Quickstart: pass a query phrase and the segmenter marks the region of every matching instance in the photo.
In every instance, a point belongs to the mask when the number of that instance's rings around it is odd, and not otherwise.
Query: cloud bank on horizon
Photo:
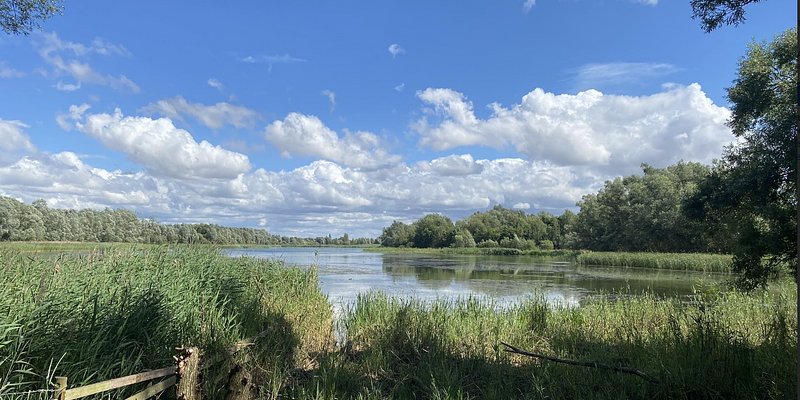
[[[72,105],[62,122],[71,130],[83,133],[142,168],[136,172],[98,168],[74,152],[66,151],[53,154],[39,151],[24,132],[25,123],[0,120],[0,141],[7,165],[0,167],[3,194],[29,201],[44,197],[52,207],[88,208],[129,207],[144,215],[160,215],[167,221],[201,221],[254,226],[265,220],[291,234],[306,235],[322,234],[330,224],[346,227],[345,231],[373,235],[394,219],[409,220],[428,212],[472,212],[500,204],[520,209],[542,209],[557,213],[571,207],[585,194],[596,191],[604,180],[617,175],[635,173],[643,160],[662,166],[684,159],[709,163],[733,138],[724,123],[730,111],[711,102],[696,83],[644,97],[613,97],[594,91],[561,96],[535,89],[523,97],[520,103],[507,108],[492,103],[493,114],[485,120],[477,118],[467,97],[450,89],[430,88],[416,93],[424,105],[434,106],[429,115],[442,121],[432,124],[426,116],[410,123],[419,136],[419,146],[447,150],[470,146],[515,147],[524,157],[476,159],[470,153],[458,153],[409,164],[375,133],[361,131],[337,133],[316,116],[292,113],[265,126],[263,138],[284,157],[301,156],[317,160],[287,171],[271,171],[254,166],[247,155],[204,141],[198,142],[189,131],[177,127],[169,117],[126,116],[119,108],[110,113],[91,113],[89,105]],[[209,126],[238,123],[220,114],[220,121]]]
[[[52,208],[127,208],[166,222],[210,222],[233,226],[263,227],[274,233],[299,236],[349,235],[374,237],[393,220],[410,221],[435,211],[457,219],[499,204],[531,213],[544,210],[557,214],[602,187],[605,180],[640,172],[642,162],[663,168],[680,160],[712,163],[734,139],[726,123],[731,113],[703,82],[711,79],[682,58],[638,62],[635,50],[625,59],[610,60],[593,55],[554,67],[549,75],[559,77],[522,87],[518,80],[493,75],[477,82],[472,70],[494,65],[506,75],[518,76],[513,49],[506,58],[465,58],[469,53],[448,53],[438,42],[407,32],[381,43],[372,37],[347,49],[315,47],[301,39],[237,44],[235,50],[210,49],[198,59],[216,60],[212,66],[176,72],[156,49],[160,43],[113,40],[79,28],[57,30],[0,42],[0,86],[15,97],[0,96],[0,194],[29,202],[43,197]],[[533,18],[555,4],[523,3],[524,18]],[[492,45],[475,40],[467,47],[478,53]],[[660,8],[668,6],[651,0],[639,2]],[[337,53],[352,65],[334,61]],[[629,3],[613,7],[645,8]],[[202,49],[189,43],[186,52]]]

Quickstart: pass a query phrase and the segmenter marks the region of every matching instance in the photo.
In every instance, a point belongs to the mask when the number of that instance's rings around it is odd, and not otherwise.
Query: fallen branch
[[[608,365],[595,362],[584,362],[567,359],[563,359],[546,355],[528,352],[515,347],[503,342],[500,343],[506,347],[505,351],[511,353],[523,355],[531,357],[540,358],[555,362],[563,363],[572,365],[589,367],[593,368],[613,370],[614,371],[636,375],[652,383],[660,383],[657,379],[650,377],[642,372],[635,369],[621,366]]]

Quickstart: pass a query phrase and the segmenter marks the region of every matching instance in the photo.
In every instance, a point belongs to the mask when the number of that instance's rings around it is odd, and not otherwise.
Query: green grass
[[[317,371],[289,392],[297,398],[442,399],[566,399],[589,398],[614,399],[765,398],[796,398],[797,334],[796,285],[786,285],[775,298],[765,292],[754,296],[732,293],[702,295],[694,305],[647,295],[614,301],[597,300],[578,308],[556,307],[537,297],[502,311],[492,304],[474,298],[425,304],[414,300],[390,298],[380,293],[365,294],[345,316],[346,342],[340,351],[323,359]],[[655,385],[632,375],[544,361],[503,352],[500,341],[535,352],[566,358],[634,367],[661,381]]]
[[[53,376],[65,375],[73,387],[170,365],[175,346],[192,345],[212,354],[268,328],[271,333],[232,361],[250,373],[259,398],[328,399],[457,399],[686,398],[797,398],[797,286],[793,282],[776,284],[771,291],[748,294],[705,288],[689,303],[655,297],[650,294],[597,297],[576,308],[555,306],[540,298],[528,298],[506,308],[475,298],[424,303],[413,299],[394,299],[380,293],[363,294],[338,322],[341,338],[336,345],[332,309],[321,291],[316,271],[248,257],[228,258],[210,246],[179,247],[131,246],[101,249],[92,253],[41,257],[0,246],[0,394],[47,387]],[[651,385],[636,376],[533,359],[503,352],[500,341],[534,352],[565,358],[633,367],[661,381]],[[210,399],[224,398],[230,363],[224,363],[204,372],[204,387]],[[116,391],[94,399],[123,399],[139,388]],[[35,398],[3,396],[2,400]]]

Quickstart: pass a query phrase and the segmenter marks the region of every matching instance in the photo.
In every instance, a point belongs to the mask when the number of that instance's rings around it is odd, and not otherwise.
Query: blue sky
[[[432,211],[459,218],[499,203],[531,212],[561,212],[614,176],[636,173],[643,162],[662,167],[681,159],[709,163],[733,139],[724,123],[728,113],[724,90],[734,78],[736,65],[751,40],[767,40],[795,24],[796,2],[773,0],[746,7],[747,23],[704,34],[687,1],[539,1],[527,8],[525,1],[409,2],[164,2],[160,3],[67,1],[64,16],[45,21],[43,31],[27,36],[0,35],[0,193],[28,202],[43,197],[53,207],[91,208],[124,207],[169,222],[214,222],[227,225],[261,227],[276,233],[305,236],[349,233],[355,236],[375,236],[394,219],[410,221]]]

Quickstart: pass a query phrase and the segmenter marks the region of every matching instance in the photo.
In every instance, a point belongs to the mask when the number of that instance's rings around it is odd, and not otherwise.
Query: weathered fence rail
[[[196,348],[176,348],[180,354],[174,357],[175,365],[159,369],[109,380],[80,387],[68,389],[68,382],[67,377],[55,377],[56,389],[56,400],[75,400],[100,393],[162,378],[167,378],[145,388],[141,391],[124,400],[144,400],[159,394],[172,386],[176,386],[177,398],[183,400],[200,400],[201,396],[200,387],[200,370],[234,355],[243,349],[253,345],[257,339],[265,336],[271,331],[268,329],[254,336],[238,342],[222,353],[202,361],[200,351]]]

